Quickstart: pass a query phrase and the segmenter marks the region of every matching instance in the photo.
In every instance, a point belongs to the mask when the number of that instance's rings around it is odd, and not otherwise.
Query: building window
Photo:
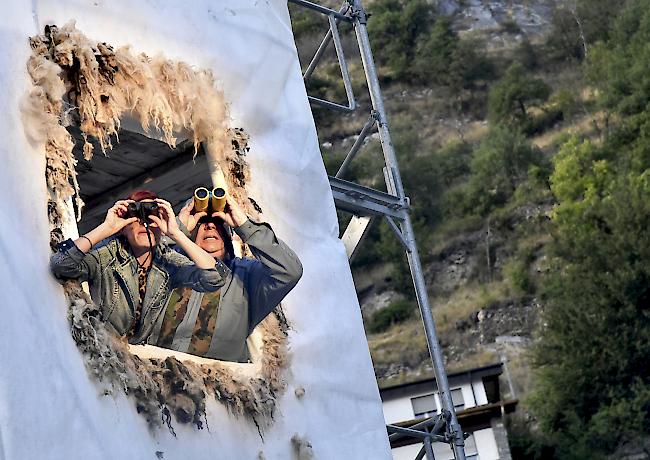
[[[424,418],[434,416],[437,412],[437,406],[434,393],[427,395],[421,396],[419,397],[411,398],[412,405],[415,418]]]
[[[465,405],[463,396],[462,392],[463,391],[459,388],[456,389],[452,389],[451,392],[452,401],[456,410],[463,410]]]
[[[499,386],[498,376],[493,377],[495,378],[489,377],[483,379],[483,384],[485,391],[488,403],[498,403],[500,398],[499,393],[500,393]]]

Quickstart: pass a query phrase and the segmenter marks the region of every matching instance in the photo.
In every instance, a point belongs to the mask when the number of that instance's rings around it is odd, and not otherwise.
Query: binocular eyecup
[[[206,187],[200,187],[195,190],[193,198],[194,202],[194,212],[206,212],[209,214],[216,212],[223,211],[226,204],[226,192],[224,188],[220,187],[216,187],[209,191]]]
[[[136,217],[145,224],[148,220],[149,216],[153,215],[155,216],[159,216],[159,205],[155,202],[130,202],[127,207],[126,218]]]

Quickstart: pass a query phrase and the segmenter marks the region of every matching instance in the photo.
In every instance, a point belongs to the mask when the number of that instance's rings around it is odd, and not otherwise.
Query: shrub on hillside
[[[381,51],[376,53],[376,58],[379,63],[387,66],[395,73],[395,78],[406,81],[418,80],[417,72],[413,64],[416,60],[416,51],[422,42],[428,35],[435,20],[435,8],[425,0],[378,0],[372,3],[370,10],[371,16],[368,23],[368,30],[373,48]]]
[[[448,187],[461,177],[467,175],[470,171],[470,162],[472,154],[472,146],[467,142],[451,142],[433,154],[436,168],[440,177],[441,183]]]
[[[498,125],[493,127],[474,153],[470,164],[471,174],[468,181],[464,184],[450,192],[455,198],[455,202],[448,202],[448,206],[454,206],[450,213],[457,215],[465,215],[474,212],[485,215],[495,208],[506,203],[514,193],[519,184],[528,179],[529,170],[531,166],[544,164],[541,152],[531,146],[522,133],[505,126]]]
[[[454,94],[459,94],[465,89],[472,89],[477,81],[489,80],[494,77],[495,71],[492,61],[488,58],[484,50],[484,43],[470,38],[461,40],[453,29],[451,19],[447,17],[438,17],[429,34],[421,43],[416,55],[416,59],[413,65],[419,80],[423,83],[433,83],[449,87]]]
[[[405,300],[400,300],[392,303],[387,307],[379,311],[372,316],[368,325],[368,331],[371,333],[378,333],[383,332],[393,325],[403,322],[412,316],[415,310],[415,306],[412,302]]]
[[[521,130],[527,133],[531,133],[540,129],[530,112],[532,107],[541,107],[548,99],[551,93],[550,87],[542,80],[529,76],[521,64],[516,63],[511,66],[497,83],[493,85],[489,93],[488,102],[489,121],[494,124],[504,124]]]
[[[504,267],[504,273],[511,286],[512,286],[517,294],[524,294],[532,292],[534,289],[534,285],[530,276],[527,265],[523,261],[514,259],[508,262]]]

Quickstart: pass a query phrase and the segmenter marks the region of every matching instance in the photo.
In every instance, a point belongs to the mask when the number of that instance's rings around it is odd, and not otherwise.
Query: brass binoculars
[[[211,190],[204,187],[200,187],[195,190],[193,198],[194,204],[194,212],[206,212],[209,214],[216,212],[223,211],[226,204],[226,192],[224,188],[220,187],[216,187]]]

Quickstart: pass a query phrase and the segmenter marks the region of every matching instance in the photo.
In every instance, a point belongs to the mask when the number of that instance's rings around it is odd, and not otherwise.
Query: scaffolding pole
[[[366,26],[367,16],[360,0],[346,0],[339,12],[302,0],[288,0],[291,2],[328,16],[330,28],[310,65],[306,76],[310,77],[324,54],[324,48],[332,37],[338,39],[337,21],[351,22],[354,29],[361,57],[372,105],[371,116],[335,177],[329,177],[337,208],[350,212],[359,217],[384,216],[405,249],[411,273],[442,405],[442,414],[418,424],[409,430],[391,425],[387,427],[388,432],[401,436],[409,436],[422,441],[424,445],[417,457],[435,460],[431,443],[437,441],[449,443],[457,460],[465,460],[464,436],[455,412],[441,350],[436,333],[435,323],[431,310],[413,228],[409,214],[410,203],[405,194],[393,145]],[[361,147],[373,123],[378,131],[385,163],[384,174],[388,193],[382,192],[345,181],[340,178]],[[347,66],[341,47],[337,46],[337,54],[343,77],[350,108],[356,108],[347,73]],[[331,108],[336,104],[318,100],[318,105]],[[355,243],[360,244],[360,237]]]

